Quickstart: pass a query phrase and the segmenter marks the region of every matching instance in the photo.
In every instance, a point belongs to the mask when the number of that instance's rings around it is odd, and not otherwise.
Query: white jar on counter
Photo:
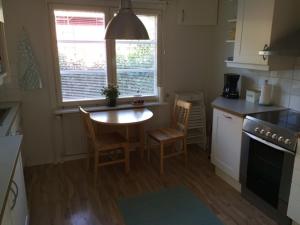
[[[267,79],[266,81],[265,79],[265,81],[261,88],[261,93],[259,101],[259,104],[263,105],[267,105],[267,106],[272,104],[272,85],[269,84]]]

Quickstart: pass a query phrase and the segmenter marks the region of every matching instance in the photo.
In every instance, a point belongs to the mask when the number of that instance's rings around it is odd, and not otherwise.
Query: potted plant
[[[113,107],[116,106],[118,95],[119,97],[120,93],[118,89],[118,86],[109,84],[107,87],[103,87],[101,90],[101,94],[105,96],[107,100],[107,104],[109,107]]]

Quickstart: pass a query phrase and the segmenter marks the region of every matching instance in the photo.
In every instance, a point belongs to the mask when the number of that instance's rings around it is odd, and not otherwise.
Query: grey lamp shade
[[[116,39],[137,40],[148,40],[149,36],[147,31],[144,25],[141,21],[134,13],[131,8],[121,8],[118,13],[109,23],[106,29],[105,39]]]

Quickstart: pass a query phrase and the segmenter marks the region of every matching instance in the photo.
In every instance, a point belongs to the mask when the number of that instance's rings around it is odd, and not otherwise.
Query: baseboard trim
[[[62,158],[62,162],[71,161],[76,160],[83,159],[87,158],[87,153],[80,153],[82,154],[68,155],[64,155],[63,160]]]
[[[227,183],[230,185],[239,192],[241,192],[241,184],[236,180],[221,170],[219,168],[215,167],[215,172],[217,176],[218,176],[222,179]]]

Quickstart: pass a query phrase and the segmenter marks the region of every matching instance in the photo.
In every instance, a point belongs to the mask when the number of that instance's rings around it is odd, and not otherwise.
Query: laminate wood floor
[[[135,152],[132,153],[131,172],[126,177],[122,165],[104,168],[100,172],[98,187],[94,187],[92,179],[92,173],[86,170],[86,160],[78,160],[56,165],[48,165],[26,168],[25,175],[30,211],[30,225],[124,225],[124,224],[116,203],[118,198],[138,195],[147,192],[158,191],[162,188],[180,185],[185,185],[191,190],[216,214],[225,225],[274,225],[275,223],[261,212],[241,197],[239,193],[214,174],[214,169],[212,165],[209,161],[206,153],[199,151],[196,147],[192,147],[189,152],[189,163],[185,168],[182,157],[167,160],[165,164],[165,175],[161,177],[159,174],[159,164],[156,155],[149,163],[146,159],[142,161]]]

